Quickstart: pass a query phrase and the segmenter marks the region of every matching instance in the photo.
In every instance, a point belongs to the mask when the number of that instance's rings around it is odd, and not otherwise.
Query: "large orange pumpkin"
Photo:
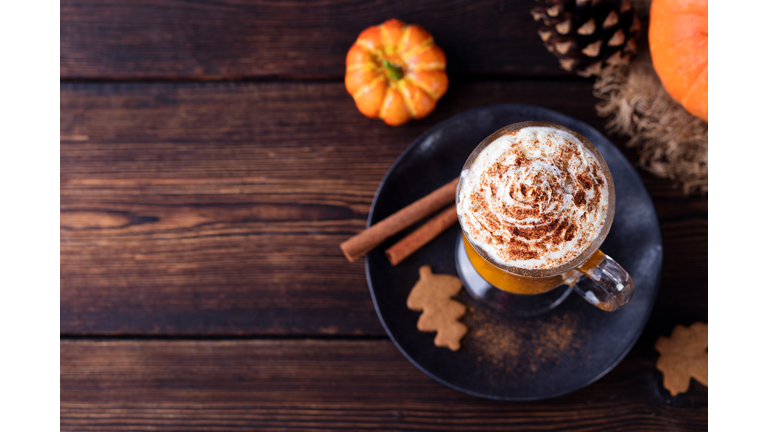
[[[422,27],[415,25],[407,25],[398,19],[391,19],[380,25],[367,28],[360,35],[347,54],[345,83],[347,90],[353,97],[360,112],[371,118],[380,118],[389,125],[396,126],[404,123],[412,118],[421,119],[433,110],[438,100],[447,91],[448,79],[444,70],[446,63],[444,52],[435,44],[431,35]]]
[[[649,45],[654,67],[663,85],[672,98],[681,104],[690,113],[706,121],[708,120],[708,0],[653,0],[650,11]]]

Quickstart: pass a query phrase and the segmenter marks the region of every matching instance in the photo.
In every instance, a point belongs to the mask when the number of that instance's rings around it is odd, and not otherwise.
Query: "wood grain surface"
[[[411,141],[439,121],[470,108],[503,101],[538,103],[598,125],[604,120],[584,113],[584,99],[591,99],[589,82],[494,81],[456,83],[432,117],[396,129],[361,116],[340,83],[61,84],[61,331],[68,334],[384,334],[370,300],[362,262],[347,263],[337,245],[363,228],[373,195],[386,170]],[[682,199],[668,181],[650,184],[663,220],[665,248],[664,286],[674,288],[676,296],[661,295],[659,311],[677,308],[681,298],[686,318],[706,319],[697,313],[706,302],[706,225],[698,199]],[[675,324],[663,312],[657,323],[667,330]]]
[[[454,391],[435,382],[411,365],[388,340],[364,341],[343,340],[247,341],[75,341],[61,342],[61,431],[198,430],[329,430],[492,430],[585,431],[608,430],[637,431],[706,431],[707,389],[694,381],[689,392],[672,399],[661,385],[661,374],[652,367],[657,357],[649,342],[640,342],[620,365],[597,382],[575,393],[547,401],[518,403],[483,400]]]
[[[605,120],[595,114],[592,82],[564,73],[540,41],[530,13],[534,0],[430,1],[411,2],[340,0],[307,1],[181,0],[65,0],[61,2],[60,64],[61,86],[61,289],[61,431],[405,430],[690,431],[707,429],[707,389],[694,381],[689,392],[672,398],[661,385],[653,342],[677,325],[707,320],[707,197],[685,197],[671,182],[640,171],[661,219],[664,247],[662,286],[653,314],[638,344],[614,370],[583,390],[545,402],[513,403],[481,400],[441,386],[412,366],[387,338],[373,309],[361,261],[348,264],[337,245],[363,228],[375,190],[390,165],[421,133],[450,116],[487,104],[517,102],[547,107],[584,121],[605,133]],[[395,129],[360,115],[343,85],[345,54],[361,30],[390,18],[421,24],[447,53],[450,87],[434,113]],[[637,161],[636,150],[624,147],[625,139],[608,135],[631,161]]]
[[[391,18],[417,23],[429,31],[446,53],[448,60],[448,73],[452,75],[547,75],[564,77],[568,74],[560,69],[555,58],[545,50],[536,31],[540,26],[529,14],[535,2],[435,0],[414,2],[339,0],[301,2],[224,0],[148,0],[137,2],[125,2],[117,0],[63,0],[61,4],[61,77],[68,79],[137,79],[339,78],[344,76],[346,54],[362,30]]]

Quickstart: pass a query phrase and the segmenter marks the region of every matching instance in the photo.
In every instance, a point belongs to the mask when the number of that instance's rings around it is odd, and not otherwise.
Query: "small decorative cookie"
[[[435,275],[429,266],[423,266],[419,268],[420,279],[412,289],[407,300],[407,307],[412,310],[423,311],[417,323],[417,328],[423,332],[438,331],[434,341],[435,346],[448,348],[456,352],[460,347],[460,339],[467,333],[467,327],[457,320],[466,313],[466,306],[450,298],[455,295],[461,290],[462,284],[458,277],[450,275]]]
[[[678,325],[674,328],[670,338],[662,336],[656,341],[655,348],[661,355],[656,364],[657,369],[663,373],[664,377],[663,384],[672,396],[688,391],[691,377],[695,379],[704,385],[708,386],[708,324],[697,322],[688,328]]]

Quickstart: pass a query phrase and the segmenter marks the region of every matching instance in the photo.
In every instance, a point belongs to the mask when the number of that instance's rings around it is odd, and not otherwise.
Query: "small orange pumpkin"
[[[418,119],[425,117],[435,108],[438,99],[444,95],[448,86],[448,79],[445,70],[446,60],[444,52],[435,44],[431,34],[418,25],[407,25],[398,19],[391,19],[380,25],[369,27],[362,32],[347,54],[345,83],[347,91],[352,95],[360,112],[370,118],[381,118],[387,125],[398,126],[413,118]]]
[[[664,87],[673,99],[679,103],[690,113],[708,122],[708,0],[653,0],[650,11],[649,38],[649,46],[654,67]]]

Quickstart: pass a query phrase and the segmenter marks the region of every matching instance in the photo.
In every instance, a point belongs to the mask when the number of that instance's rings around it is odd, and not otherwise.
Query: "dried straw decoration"
[[[639,148],[640,166],[661,177],[671,179],[681,185],[685,194],[706,194],[708,189],[708,123],[690,114],[667,94],[654,70],[646,42],[644,43],[635,59],[628,65],[621,65],[601,71],[594,85],[594,95],[603,100],[596,105],[598,114],[609,118],[606,127],[608,131],[630,136],[627,146]],[[647,13],[647,5],[640,1],[635,3],[640,14]]]

